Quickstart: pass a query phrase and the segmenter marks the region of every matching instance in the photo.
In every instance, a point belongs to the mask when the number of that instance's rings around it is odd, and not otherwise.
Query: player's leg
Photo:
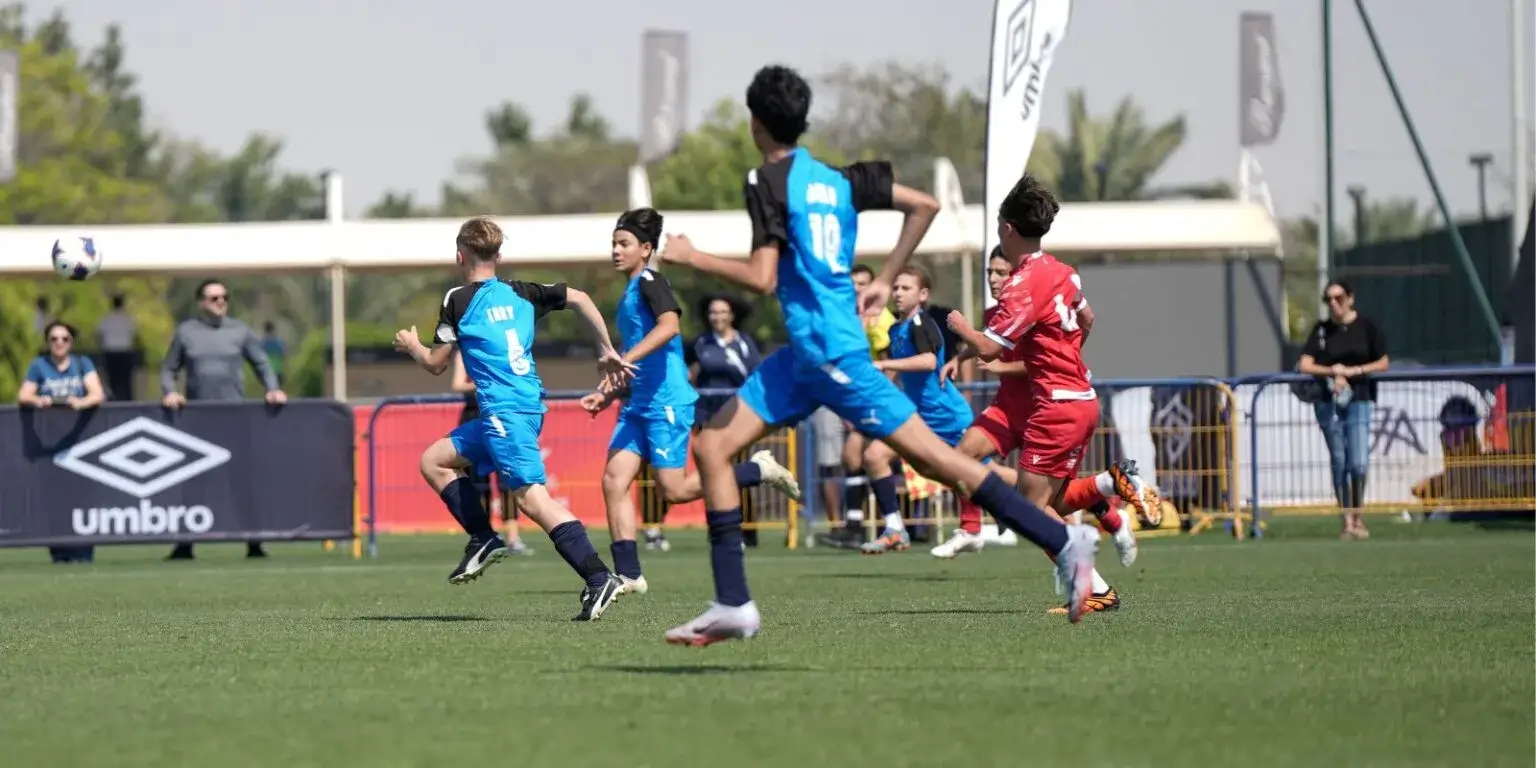
[[[866,554],[880,554],[890,551],[906,551],[910,546],[911,540],[901,516],[897,491],[897,478],[892,464],[896,457],[895,451],[880,440],[868,440],[863,455],[863,463],[869,483],[870,493],[874,497],[878,513],[881,517],[883,529],[879,537],[862,545],[862,551]]]
[[[686,411],[667,409],[664,419],[652,419],[647,426],[647,436],[650,452],[648,459],[654,470],[665,501],[670,504],[688,503],[703,498],[703,485],[698,472],[686,473],[686,462],[692,424],[692,408]],[[752,454],[747,461],[736,462],[732,468],[739,490],[767,485],[797,501],[801,498],[799,485],[790,471],[779,463],[771,451],[765,449]]]
[[[643,467],[643,459],[648,449],[644,418],[638,414],[621,410],[612,436],[601,484],[611,541],[610,548],[613,566],[621,581],[621,594],[646,592],[647,588],[642,572],[639,558],[631,488]]]
[[[462,584],[475,579],[487,568],[507,554],[506,546],[495,530],[488,512],[483,504],[473,475],[491,467],[491,458],[483,438],[478,420],[462,424],[445,437],[435,442],[424,451],[420,460],[420,470],[427,483],[439,496],[450,513],[470,537],[462,559],[449,576],[450,584]]]
[[[1061,509],[1066,511],[1087,510],[1094,514],[1106,532],[1111,533],[1123,566],[1130,566],[1137,557],[1137,544],[1133,528],[1125,517],[1107,501],[1115,497],[1144,520],[1155,522],[1161,519],[1161,500],[1155,487],[1140,478],[1135,462],[1126,458],[1113,462],[1108,470],[1069,481],[1062,495]]]
[[[1007,412],[994,403],[977,416],[970,427],[964,433],[955,447],[963,454],[978,461],[994,456],[1007,456],[1016,446],[1015,431],[1009,423]],[[986,540],[982,533],[982,512],[970,499],[961,495],[959,503],[960,527],[950,538],[929,550],[933,556],[943,559],[953,558],[961,554],[979,552],[984,548]],[[1018,472],[1002,463],[994,461],[987,466],[1010,486],[1017,486]]]
[[[865,542],[868,534],[864,523],[870,491],[868,474],[862,458],[867,439],[845,421],[843,425],[844,439],[841,458],[844,469],[843,502],[843,525],[829,534],[825,543],[829,545],[844,548],[857,548]]]
[[[562,504],[550,496],[546,487],[546,473],[539,441],[544,414],[511,413],[482,416],[485,444],[499,474],[525,513],[546,532],[558,553],[586,584],[580,596],[581,608],[574,621],[597,620],[618,595],[620,582],[603,561],[592,544],[585,526]]]
[[[795,364],[788,349],[773,352],[745,381],[735,397],[715,414],[693,442],[693,456],[701,476],[709,535],[715,598],[709,609],[694,619],[665,633],[669,643],[700,646],[724,640],[752,637],[760,627],[760,615],[748,589],[744,560],[741,501],[730,458],[780,424],[799,422],[811,412],[810,400],[802,394],[794,376]]]

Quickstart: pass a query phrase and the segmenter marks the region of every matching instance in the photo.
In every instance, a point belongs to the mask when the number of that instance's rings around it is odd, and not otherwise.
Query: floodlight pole
[[[345,266],[336,254],[332,254],[333,262],[328,270],[330,285],[330,310],[332,366],[332,398],[344,402],[347,398],[347,363],[346,310],[346,273]],[[341,224],[344,218],[342,178],[338,172],[328,171],[323,174],[326,222],[335,225]]]
[[[1322,296],[1332,278],[1335,237],[1334,225],[1336,212],[1333,95],[1333,65],[1332,0],[1321,0],[1322,72],[1323,112],[1324,191],[1324,216],[1318,227],[1319,244],[1317,262],[1317,294]],[[1318,305],[1319,319],[1326,319],[1327,311],[1326,306]]]

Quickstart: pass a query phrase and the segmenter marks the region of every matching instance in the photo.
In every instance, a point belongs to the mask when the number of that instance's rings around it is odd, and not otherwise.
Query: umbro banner
[[[1025,171],[1039,131],[1045,82],[1056,50],[1066,35],[1073,0],[996,0],[992,30],[985,168],[985,216],[984,254],[990,253],[998,242],[995,219],[999,205]],[[995,302],[988,292],[984,306],[990,307]],[[982,258],[984,286],[986,261]]]
[[[186,541],[260,541],[346,539],[353,536],[354,480],[354,421],[349,407],[330,400],[296,400],[276,409],[257,402],[193,403],[175,414],[155,404],[109,404],[79,413],[68,409],[0,409],[0,547]]]

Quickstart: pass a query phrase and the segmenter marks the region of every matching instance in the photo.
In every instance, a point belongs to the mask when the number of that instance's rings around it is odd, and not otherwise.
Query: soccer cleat
[[[771,451],[765,449],[754,453],[749,460],[759,466],[763,483],[778,490],[792,500],[797,502],[801,501],[801,488],[792,473],[778,462]]]
[[[957,529],[949,539],[931,549],[931,554],[935,557],[942,559],[951,559],[960,554],[982,551],[985,545],[985,538],[979,533],[970,533],[962,529]]]
[[[648,585],[644,576],[632,578],[619,576],[620,584],[619,595],[636,594],[645,594],[648,590]]]
[[[598,620],[619,595],[622,588],[621,580],[617,576],[610,574],[601,587],[595,589],[589,586],[584,588],[580,596],[581,604],[580,611],[571,621],[594,621]]]
[[[665,552],[670,550],[670,544],[664,535],[658,530],[647,530],[645,533],[645,548],[649,551],[660,551]]]
[[[1084,613],[1115,611],[1120,608],[1120,600],[1116,591],[1111,587],[1108,591],[1102,594],[1090,594],[1085,603],[1083,609]],[[1069,606],[1061,606],[1048,609],[1047,613],[1053,615],[1064,615],[1069,613]]]
[[[1056,556],[1056,582],[1058,594],[1065,592],[1068,598],[1067,613],[1070,622],[1075,623],[1080,621],[1092,594],[1092,576],[1099,538],[1099,529],[1079,524],[1072,524],[1068,527],[1068,540],[1066,545]]]
[[[463,584],[475,580],[491,565],[506,556],[508,552],[506,545],[499,535],[494,535],[482,541],[478,541],[472,538],[466,547],[464,557],[448,578],[450,584]]]
[[[1140,478],[1134,461],[1122,459],[1113,463],[1108,470],[1113,481],[1116,492],[1123,502],[1132,506],[1138,516],[1151,527],[1160,527],[1163,512],[1161,500],[1157,491],[1153,486]]]
[[[910,548],[911,540],[907,531],[903,529],[895,530],[887,528],[881,536],[873,541],[863,544],[861,550],[863,554],[876,555],[891,551],[904,551]]]
[[[861,548],[864,543],[864,535],[862,527],[852,528],[844,525],[827,532],[818,532],[813,536],[816,546],[823,546],[836,549],[846,549],[857,550]]]
[[[749,639],[756,635],[760,627],[760,614],[754,601],[738,607],[727,606],[712,602],[709,609],[691,621],[667,631],[664,636],[669,644],[699,647],[734,639]]]
[[[1132,565],[1137,558],[1138,550],[1138,545],[1131,521],[1122,517],[1122,524],[1119,530],[1114,533],[1112,539],[1119,556],[1122,566],[1128,567]]]

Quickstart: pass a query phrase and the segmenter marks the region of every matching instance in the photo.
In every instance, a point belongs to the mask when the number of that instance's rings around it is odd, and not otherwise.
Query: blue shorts
[[[866,353],[854,353],[820,366],[803,366],[796,362],[789,348],[781,348],[767,357],[738,390],[740,399],[769,426],[781,426],[802,421],[820,406],[825,406],[866,436],[878,439],[886,437],[916,414],[916,408],[908,396],[874,366]]]
[[[477,476],[488,476],[493,470],[499,473],[504,489],[516,490],[532,485],[546,484],[546,472],[539,440],[544,413],[509,413],[487,415],[465,423],[453,430],[449,436],[457,453],[474,466]]]
[[[678,469],[686,467],[690,436],[695,416],[693,404],[683,406],[653,406],[643,411],[624,410],[620,412],[609,446],[609,452],[625,451],[638,455],[656,469]]]

